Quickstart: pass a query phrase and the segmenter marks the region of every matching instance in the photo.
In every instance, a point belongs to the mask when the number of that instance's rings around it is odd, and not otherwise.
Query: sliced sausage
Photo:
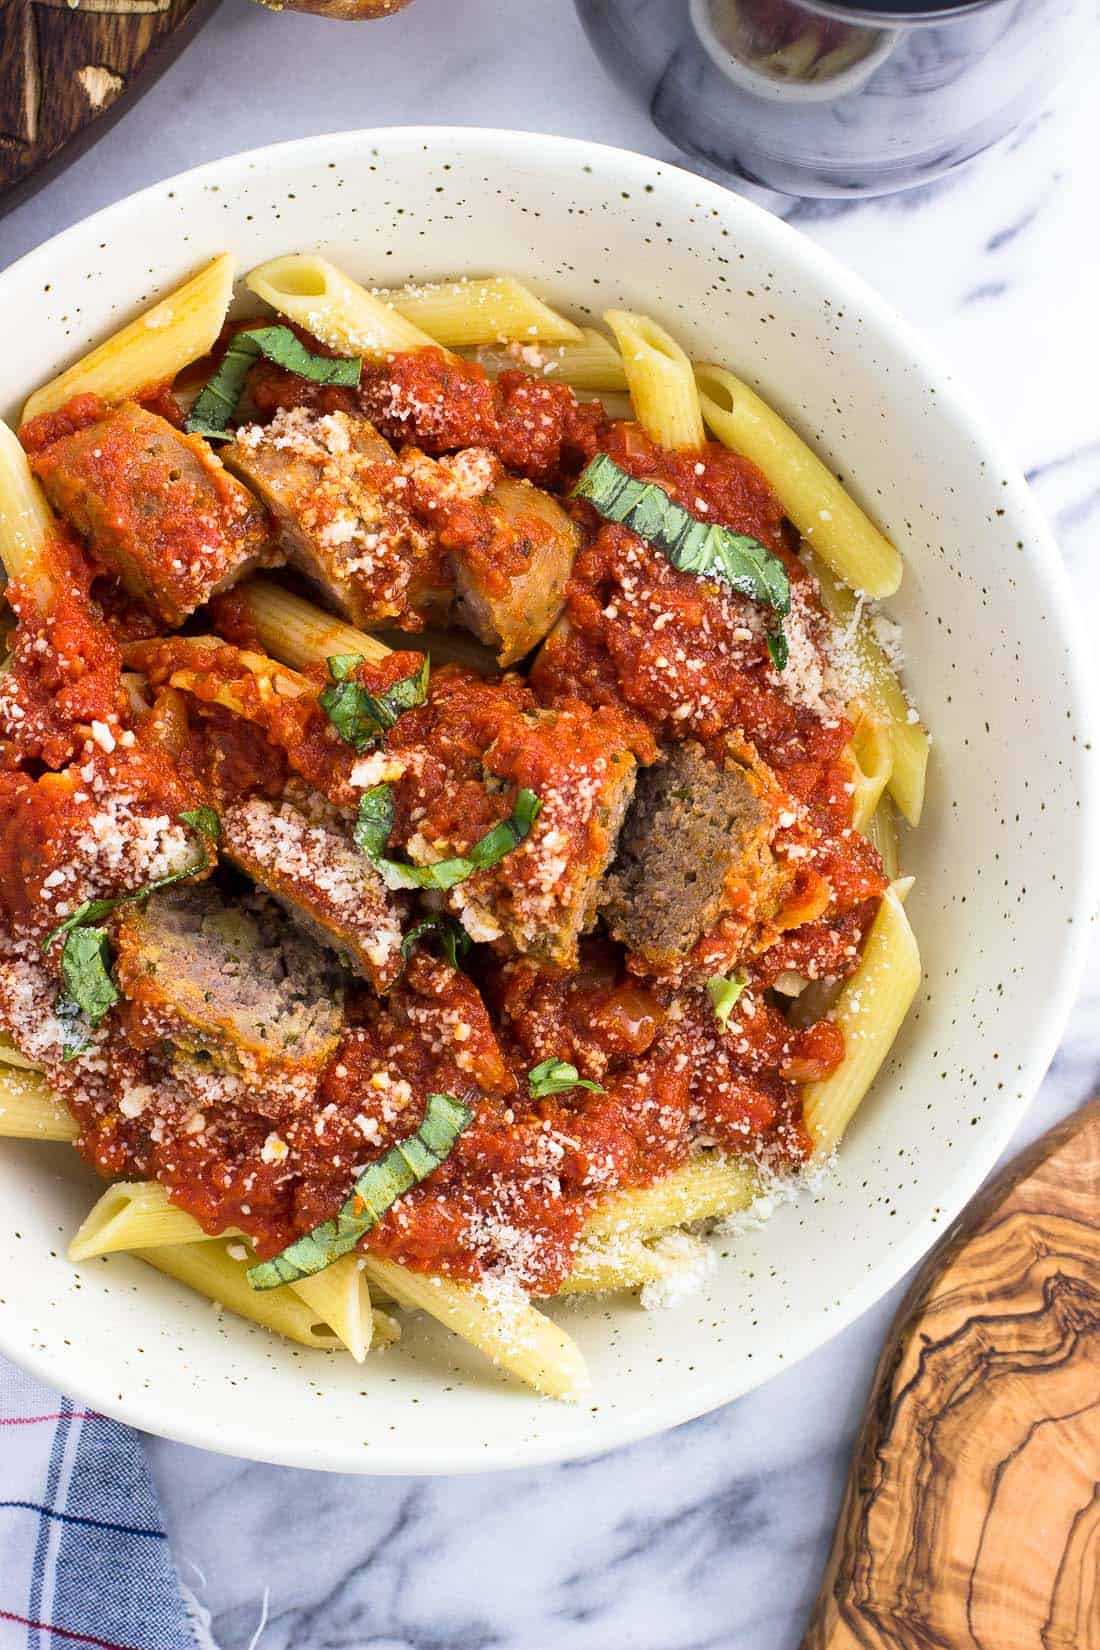
[[[119,577],[126,589],[167,625],[174,628],[213,594],[225,589],[259,566],[273,565],[282,559],[270,538],[265,513],[201,437],[183,435],[165,419],[133,403],[121,403],[96,421],[47,445],[33,456],[32,464],[52,504],[87,541],[94,556]]]

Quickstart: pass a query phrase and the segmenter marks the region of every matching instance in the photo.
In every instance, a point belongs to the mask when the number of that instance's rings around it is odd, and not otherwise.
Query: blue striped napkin
[[[215,1650],[200,1609],[177,1577],[153,1484],[140,1441],[132,1430],[61,1398],[0,1358],[0,1650],[80,1650],[81,1645],[106,1650]]]

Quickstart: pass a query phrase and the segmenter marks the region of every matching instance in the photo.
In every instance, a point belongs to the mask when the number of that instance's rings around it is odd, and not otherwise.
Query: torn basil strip
[[[790,611],[790,584],[783,561],[756,538],[692,516],[658,484],[635,479],[606,454],[597,454],[588,464],[572,491],[574,496],[587,500],[605,520],[623,525],[663,553],[676,570],[723,581],[743,595],[782,616]],[[781,623],[768,632],[768,653],[776,669],[783,669],[788,654]]]
[[[389,784],[380,784],[363,793],[354,832],[354,840],[371,861],[389,889],[428,889],[446,891],[475,873],[494,866],[527,837],[542,807],[542,801],[526,787],[519,791],[512,814],[481,837],[465,855],[422,866],[410,865],[387,857],[386,851],[393,824],[394,811],[392,789]]]
[[[775,629],[767,631],[766,640],[770,660],[777,671],[783,671],[789,659],[789,648],[786,635],[781,625]]]
[[[421,919],[404,935],[401,946],[402,957],[407,961],[418,944],[431,937],[437,939],[444,956],[452,968],[458,969],[460,960],[471,948],[472,940],[460,923],[446,914],[436,913]]]
[[[202,804],[194,809],[182,811],[179,816],[180,820],[189,825],[210,841],[217,843],[221,836],[221,825],[218,813],[211,807]]]
[[[415,1133],[392,1147],[358,1177],[353,1190],[336,1217],[312,1229],[270,1260],[253,1265],[246,1274],[250,1285],[257,1290],[271,1289],[319,1273],[353,1250],[396,1200],[433,1173],[452,1150],[459,1136],[472,1119],[472,1111],[448,1093],[433,1093],[428,1096],[423,1120]]]
[[[577,1087],[600,1093],[606,1092],[603,1086],[591,1080],[581,1078],[575,1065],[556,1058],[550,1058],[533,1067],[528,1074],[529,1095],[533,1098],[545,1098]]]
[[[66,1063],[90,1047],[89,1030],[94,1030],[121,997],[110,975],[111,952],[107,935],[100,929],[76,928],[67,935],[61,958],[62,990],[54,1004],[54,1014],[62,1023],[62,1055]]]
[[[733,1009],[748,983],[747,977],[739,973],[733,973],[727,977],[718,975],[708,979],[706,988],[717,1022],[722,1028],[726,1026]]]
[[[392,728],[403,713],[423,703],[426,699],[431,663],[426,655],[418,671],[400,679],[378,695],[372,694],[354,675],[363,660],[360,655],[350,654],[329,657],[327,662],[331,683],[319,696],[319,704],[343,741],[360,753]]]
[[[334,358],[311,352],[288,326],[275,325],[248,329],[234,334],[218,367],[199,394],[185,422],[185,430],[215,440],[231,439],[226,427],[236,411],[249,369],[261,357],[299,376],[321,385],[353,387],[359,383],[362,363],[360,358]]]

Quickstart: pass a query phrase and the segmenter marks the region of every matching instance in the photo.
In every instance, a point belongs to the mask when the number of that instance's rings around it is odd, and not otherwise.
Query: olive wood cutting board
[[[1098,1097],[1020,1156],[980,1194],[924,1263],[891,1328],[860,1429],[832,1552],[802,1650],[1100,1650],[1100,1101]]]
[[[4,208],[14,204],[15,186],[43,181],[42,170],[53,158],[68,160],[111,123],[132,90],[146,90],[213,10],[218,0],[0,0],[0,202]]]

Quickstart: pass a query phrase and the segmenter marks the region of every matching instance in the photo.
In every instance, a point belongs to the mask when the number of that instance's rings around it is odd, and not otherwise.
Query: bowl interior
[[[411,1322],[402,1346],[362,1366],[294,1348],[227,1317],[137,1262],[119,1257],[71,1268],[63,1249],[98,1188],[67,1147],[0,1143],[0,1348],[53,1383],[148,1429],[239,1454],[343,1470],[429,1472],[512,1465],[591,1453],[684,1419],[735,1396],[828,1338],[887,1288],[952,1218],[1004,1143],[1050,1057],[1073,991],[1088,898],[1086,703],[1056,556],[1018,475],[1003,466],[965,401],[886,306],[809,243],[742,200],[673,167],[595,146],[514,133],[405,129],[311,139],[225,161],[160,185],[77,226],[0,277],[6,312],[21,317],[5,351],[6,416],[14,416],[26,392],[219,249],[232,248],[242,269],[279,252],[316,247],[369,284],[466,272],[514,272],[580,319],[615,305],[651,310],[696,355],[727,363],[761,389],[827,459],[904,550],[907,579],[889,611],[904,626],[909,679],[935,740],[925,824],[903,844],[903,865],[918,877],[909,908],[925,956],[926,986],[829,1179],[754,1231],[725,1240],[705,1293],[659,1313],[601,1300],[562,1308],[592,1365],[591,1403],[569,1408],[530,1397],[433,1326]]]

